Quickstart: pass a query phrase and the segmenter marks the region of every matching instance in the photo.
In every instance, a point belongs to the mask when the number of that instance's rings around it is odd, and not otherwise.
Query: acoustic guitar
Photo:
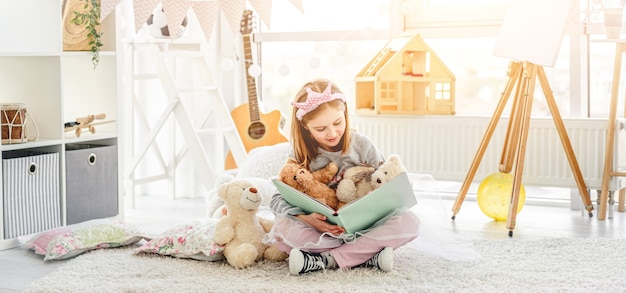
[[[244,50],[245,56],[248,102],[237,107],[230,111],[239,135],[247,152],[257,147],[266,146],[288,141],[281,129],[284,124],[284,118],[282,114],[278,109],[265,114],[259,112],[259,104],[256,92],[256,83],[255,78],[248,73],[249,66],[253,65],[251,46],[251,37],[253,22],[253,16],[251,10],[245,10],[242,18],[240,31],[243,37]],[[238,168],[230,150],[226,157],[225,166],[226,170]]]

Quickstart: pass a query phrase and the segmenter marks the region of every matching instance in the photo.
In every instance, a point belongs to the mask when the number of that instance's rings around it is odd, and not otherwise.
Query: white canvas
[[[573,0],[514,0],[509,6],[503,20],[493,54],[494,56],[509,58],[518,61],[527,61],[539,65],[553,67],[557,58],[563,36],[572,16]]]

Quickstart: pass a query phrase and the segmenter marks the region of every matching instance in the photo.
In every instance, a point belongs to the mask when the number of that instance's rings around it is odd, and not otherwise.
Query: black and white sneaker
[[[332,268],[336,267],[336,263],[332,257],[329,253],[315,253],[305,252],[295,248],[290,251],[289,258],[289,267],[291,275],[297,275],[301,274],[320,270],[324,270],[328,268]]]
[[[385,272],[389,272],[393,269],[393,264],[394,256],[392,247],[387,247],[382,250],[376,254],[366,262],[363,264],[367,267],[376,267]]]

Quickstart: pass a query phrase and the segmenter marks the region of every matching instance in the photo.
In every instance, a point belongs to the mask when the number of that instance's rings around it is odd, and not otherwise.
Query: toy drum
[[[2,144],[6,144],[23,143],[29,141],[26,133],[27,109],[25,104],[18,103],[14,104],[1,104],[1,126]]]

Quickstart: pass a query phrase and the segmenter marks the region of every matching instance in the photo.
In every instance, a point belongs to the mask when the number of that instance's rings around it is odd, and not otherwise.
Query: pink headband
[[[307,93],[307,97],[305,102],[297,103],[293,102],[290,104],[294,106],[299,109],[296,112],[296,118],[301,121],[304,115],[314,110],[319,106],[324,103],[335,100],[342,100],[345,104],[345,96],[341,93],[331,93],[332,83],[329,82],[327,87],[322,93],[316,92],[308,88],[306,89]]]

